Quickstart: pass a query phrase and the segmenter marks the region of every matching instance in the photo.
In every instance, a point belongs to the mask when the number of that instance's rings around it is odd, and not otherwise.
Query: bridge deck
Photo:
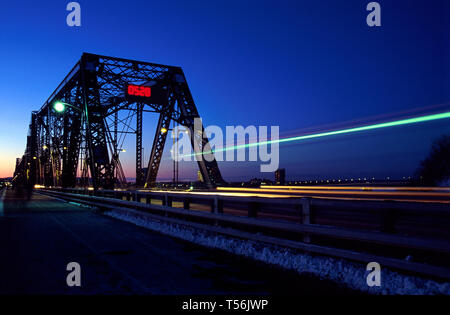
[[[351,292],[328,282],[309,277],[302,276],[225,253],[208,249],[181,241],[94,213],[91,209],[40,195],[8,190],[0,194],[0,246],[1,250],[0,269],[0,293],[13,294],[17,293],[110,294],[132,293],[149,294],[222,294],[233,293],[256,294],[264,293],[283,294],[343,294]],[[71,288],[66,285],[66,265],[73,260],[81,265],[82,279],[82,288]]]

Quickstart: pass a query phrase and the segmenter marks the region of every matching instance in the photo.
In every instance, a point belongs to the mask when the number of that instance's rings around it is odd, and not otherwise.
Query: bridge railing
[[[450,240],[450,205],[443,203],[384,201],[356,200],[346,200],[319,198],[271,198],[216,195],[210,193],[200,194],[191,194],[187,192],[150,192],[136,191],[102,190],[97,191],[78,189],[59,189],[52,190],[62,192],[85,195],[104,197],[161,206],[221,214],[226,214],[235,216],[275,220],[319,226],[329,226],[374,232],[381,232],[389,234],[436,238]],[[303,239],[308,240],[308,235]]]
[[[89,204],[98,208],[107,210],[138,211],[140,215],[154,215],[170,222],[192,225],[199,224],[204,228],[213,230],[222,229],[220,233],[264,241],[317,253],[363,261],[375,261],[396,268],[450,279],[450,269],[446,268],[450,263],[450,211],[448,204],[380,201],[356,201],[314,198],[281,198],[243,197],[207,194],[203,195],[178,192],[152,192],[105,190],[94,191],[78,189],[51,189],[42,192],[77,202]],[[414,256],[414,263],[403,260],[410,255]]]
[[[324,198],[300,198],[296,197],[282,198],[270,198],[217,195],[207,192],[203,195],[186,192],[148,192],[138,191],[100,190],[95,193],[98,196],[126,200],[192,210],[207,211],[218,214],[223,213],[243,216],[282,220],[307,224],[329,225],[390,233],[402,233],[429,236],[441,236],[450,237],[450,204],[434,202],[381,201],[363,200],[347,200]],[[63,189],[59,188],[54,190],[64,192],[94,196],[95,191],[73,188]]]

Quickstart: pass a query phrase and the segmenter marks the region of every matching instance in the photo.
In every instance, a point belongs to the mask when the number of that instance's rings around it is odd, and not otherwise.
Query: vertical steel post
[[[136,186],[141,186],[143,182],[142,169],[142,133],[143,105],[139,102],[136,107]]]

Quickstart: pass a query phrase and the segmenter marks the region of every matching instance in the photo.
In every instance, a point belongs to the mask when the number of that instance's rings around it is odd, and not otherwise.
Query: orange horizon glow
[[[13,158],[9,156],[5,156],[3,154],[0,158],[0,178],[14,177],[13,176],[15,168],[15,157]]]

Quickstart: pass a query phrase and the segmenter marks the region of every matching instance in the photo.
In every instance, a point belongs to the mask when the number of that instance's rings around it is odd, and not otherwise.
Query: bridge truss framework
[[[81,58],[39,110],[32,112],[25,154],[16,164],[15,181],[32,186],[36,184],[57,187],[71,187],[92,185],[94,189],[104,188],[108,189],[127,182],[119,158],[124,137],[121,135],[136,134],[136,185],[150,187],[155,185],[171,121],[186,127],[199,168],[206,186],[213,187],[224,183],[223,179],[214,156],[206,158],[200,152],[212,152],[202,125],[200,133],[194,129],[194,120],[200,118],[182,69],[178,67],[84,53]],[[154,112],[160,114],[150,155],[147,171],[143,170],[143,112]],[[162,92],[164,97],[157,102],[142,98],[134,99],[127,96],[125,90],[129,85],[148,86]],[[58,101],[70,104],[62,114],[53,110],[53,104]],[[131,127],[131,121],[137,123]],[[77,176],[79,167],[81,176]]]

